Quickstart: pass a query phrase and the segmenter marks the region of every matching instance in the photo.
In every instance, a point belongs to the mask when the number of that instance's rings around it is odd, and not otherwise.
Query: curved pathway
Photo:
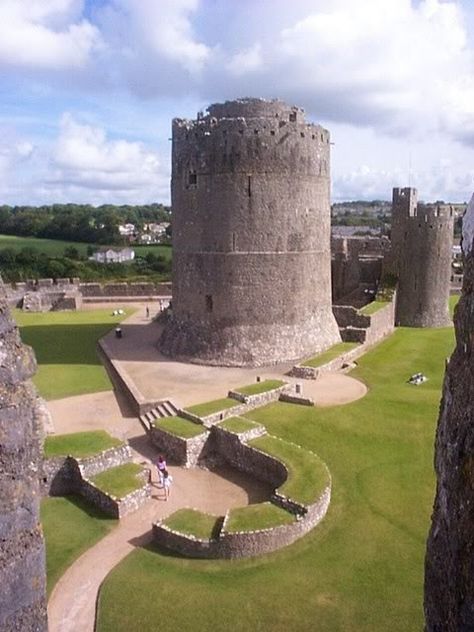
[[[188,470],[170,467],[174,479],[172,493],[169,501],[164,502],[162,489],[153,486],[152,498],[136,512],[125,517],[112,531],[75,561],[60,579],[53,590],[48,605],[49,632],[93,632],[97,599],[101,584],[109,572],[129,553],[136,547],[145,544],[151,540],[151,523],[159,518],[163,518],[182,507],[191,507],[222,516],[228,508],[264,501],[269,498],[271,491],[270,487],[229,469],[221,469],[218,474],[202,469]]]

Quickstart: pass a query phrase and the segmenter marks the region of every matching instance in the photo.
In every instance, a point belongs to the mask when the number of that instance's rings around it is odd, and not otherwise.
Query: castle
[[[172,177],[173,241],[173,313],[161,339],[160,349],[166,354],[193,362],[221,365],[258,366],[296,359],[326,349],[341,339],[331,309],[330,256],[330,217],[329,132],[321,127],[306,122],[303,110],[277,100],[242,99],[209,106],[206,115],[191,121],[179,119],[173,121]]]

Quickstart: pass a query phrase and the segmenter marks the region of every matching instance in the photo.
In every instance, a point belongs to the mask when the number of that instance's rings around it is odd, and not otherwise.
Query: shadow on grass
[[[98,339],[105,335],[114,325],[110,323],[99,324],[49,325],[26,326],[21,328],[21,337],[24,343],[30,346],[34,349],[38,364],[78,364],[101,365],[96,349]]]
[[[83,498],[75,494],[70,494],[63,496],[63,498],[82,511],[90,517],[97,520],[111,522],[116,522],[116,519],[109,516],[96,507],[89,503]]]

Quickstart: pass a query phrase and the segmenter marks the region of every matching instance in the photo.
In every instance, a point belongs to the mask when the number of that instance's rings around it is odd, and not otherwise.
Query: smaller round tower
[[[392,212],[392,261],[398,282],[395,323],[400,326],[419,327],[439,327],[448,326],[451,322],[448,305],[449,301],[453,234],[453,209],[448,205],[432,205],[416,204],[416,189],[394,189],[394,204]]]

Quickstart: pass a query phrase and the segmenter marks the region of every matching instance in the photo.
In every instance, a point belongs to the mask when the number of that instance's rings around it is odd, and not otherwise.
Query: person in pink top
[[[156,460],[156,465],[158,473],[158,478],[160,486],[163,486],[164,473],[167,469],[167,466],[166,461],[163,456],[164,455],[159,455],[157,461]]]

